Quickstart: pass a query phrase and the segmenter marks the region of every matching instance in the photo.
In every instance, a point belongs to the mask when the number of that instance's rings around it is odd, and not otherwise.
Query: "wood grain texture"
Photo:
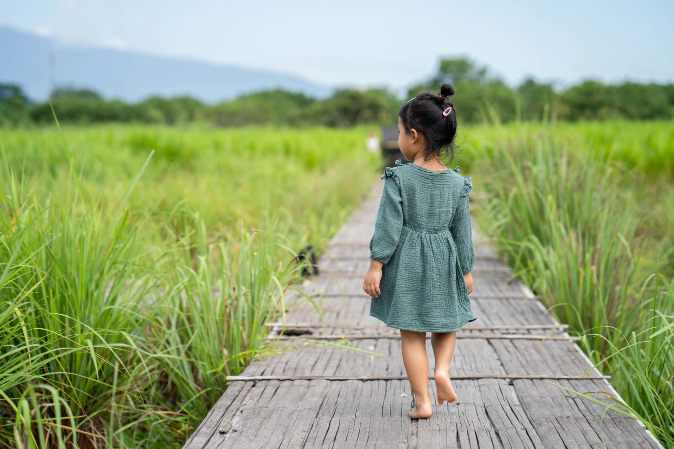
[[[557,385],[583,392],[607,390],[608,385],[589,364],[572,341],[555,339],[565,336],[564,330],[518,280],[509,279],[513,274],[473,227],[475,247],[475,288],[470,301],[478,320],[462,329],[450,370],[459,399],[454,405],[434,405],[432,418],[412,421],[407,414],[414,404],[403,363],[398,330],[388,328],[368,314],[370,298],[362,291],[362,276],[369,265],[369,240],[373,230],[383,183],[375,183],[372,194],[339,230],[319,260],[320,274],[295,287],[313,298],[324,318],[298,291],[289,290],[286,300],[286,332],[302,337],[330,337],[327,341],[304,339],[273,340],[284,327],[270,324],[270,343],[276,345],[280,355],[254,361],[240,374],[257,380],[233,381],[183,447],[187,448],[484,448],[653,448],[660,447],[636,421],[571,394]],[[431,346],[427,340],[431,396],[436,400],[433,372],[434,359]],[[350,342],[337,339],[348,335]],[[353,379],[367,375],[367,380]],[[541,379],[535,376],[559,378]]]

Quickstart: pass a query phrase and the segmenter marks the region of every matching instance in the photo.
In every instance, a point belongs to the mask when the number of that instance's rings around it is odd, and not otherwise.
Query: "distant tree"
[[[662,86],[663,91],[667,99],[667,101],[670,106],[670,107],[674,107],[674,84],[667,84]]]
[[[319,106],[320,111],[313,110],[311,114],[322,113],[325,124],[329,126],[344,127],[370,123],[393,123],[396,119],[398,110],[401,102],[391,93],[384,89],[370,89],[366,90],[350,89],[342,89],[336,91],[332,97],[322,102]]]
[[[35,105],[29,112],[31,119],[37,123],[53,123],[52,105],[59,120],[65,122],[73,122],[85,124],[89,123],[112,122],[148,122],[147,117],[142,114],[143,110],[119,100],[107,101],[94,91],[86,89],[76,89],[69,87],[55,89],[50,98],[50,102]]]
[[[317,100],[300,93],[296,93],[276,89],[244,95],[233,100],[220,103],[205,109],[204,114],[207,119],[220,126],[270,125],[299,124],[301,112],[311,107]]]
[[[133,105],[117,100],[106,100],[94,90],[60,87],[52,92],[50,99],[60,121],[82,123],[122,122],[157,123],[173,125],[202,120],[220,126],[272,125],[277,126],[322,126],[345,127],[363,124],[394,124],[401,100],[385,89],[361,89],[349,88],[336,90],[331,97],[321,100],[298,93],[277,89],[251,93],[213,105],[208,105],[188,96],[169,98],[154,96]],[[598,81],[588,80],[557,93],[551,83],[540,83],[529,77],[515,89],[468,58],[444,58],[439,61],[436,73],[425,81],[411,87],[405,101],[423,91],[437,92],[441,82],[453,83],[457,94],[451,98],[461,123],[492,122],[506,122],[517,119],[539,121],[548,105],[551,119],[580,120],[602,120],[616,118],[639,120],[666,119],[674,117],[674,85],[645,84],[626,82],[619,85],[605,85]],[[52,123],[53,119],[50,102],[32,105],[18,86],[0,83],[0,125],[28,123]]]
[[[595,80],[587,80],[578,85],[572,87],[561,94],[560,99],[561,103],[560,108],[560,112],[563,118],[574,120],[598,120],[619,117],[620,113],[617,107],[617,98],[614,86],[606,86],[600,82]]]
[[[496,120],[501,121],[508,121],[515,118],[518,100],[516,93],[501,80],[490,75],[486,67],[480,67],[468,58],[444,58],[439,61],[437,72],[427,81],[411,87],[407,94],[411,98],[424,91],[437,92],[441,83],[450,83],[456,88],[456,95],[451,100],[456,108],[459,120],[466,123]]]
[[[545,108],[547,106],[550,114],[554,116],[557,108],[557,96],[553,89],[552,84],[547,83],[538,83],[532,78],[528,78],[517,89],[519,96],[521,116],[521,120],[533,120],[537,121],[542,119]]]
[[[662,89],[667,100],[668,104],[669,111],[669,115],[670,117],[674,117],[674,84],[668,84],[662,86]]]
[[[514,119],[516,114],[517,97],[516,93],[500,80],[493,80],[486,82],[479,82],[472,80],[463,80],[455,83],[456,95],[451,99],[457,110],[457,116],[461,122],[467,123],[501,121],[506,122]]]
[[[668,98],[667,92],[664,86],[653,84],[641,84],[630,82],[626,82],[616,87],[615,92],[616,98],[617,112],[624,118],[640,120],[664,119],[672,117],[671,104]]]
[[[448,59],[450,58],[440,60],[438,71],[431,81],[434,86],[444,83],[456,84],[467,80],[481,83],[487,81],[488,71],[486,67],[478,67],[471,59],[465,58]]]
[[[7,104],[11,103],[25,105],[28,101],[27,97],[23,92],[20,86],[12,84],[4,84],[0,83],[0,104]]]
[[[27,97],[18,85],[10,84],[0,84],[0,125],[7,124],[15,125],[25,122],[29,119],[27,111],[29,102]]]
[[[153,96],[136,105],[140,114],[148,117],[148,121],[162,123],[170,125],[189,123],[195,121],[204,108],[204,104],[193,98],[186,96],[171,98],[165,98]]]
[[[434,92],[439,90],[439,85],[443,83],[448,83],[454,85],[464,81],[471,81],[478,84],[486,83],[488,76],[488,71],[486,67],[477,67],[475,63],[467,58],[444,58],[439,61],[437,72],[429,80],[414,85],[408,89],[408,97],[411,98],[422,92],[428,91]]]

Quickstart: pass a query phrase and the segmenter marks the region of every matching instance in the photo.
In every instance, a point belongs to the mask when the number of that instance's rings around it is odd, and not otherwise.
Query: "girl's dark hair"
[[[407,133],[414,129],[423,135],[428,145],[428,150],[425,156],[426,161],[435,156],[447,155],[451,161],[454,157],[454,139],[457,128],[457,123],[455,109],[449,97],[455,94],[455,89],[449,84],[443,83],[440,87],[440,91],[438,95],[427,92],[418,95],[401,106],[398,114]],[[450,106],[451,110],[447,116],[442,115]]]

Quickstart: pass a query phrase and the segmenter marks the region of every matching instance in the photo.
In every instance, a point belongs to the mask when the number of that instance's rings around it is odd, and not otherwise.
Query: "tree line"
[[[318,99],[301,94],[277,89],[248,94],[215,104],[206,104],[188,96],[169,98],[154,96],[134,104],[104,98],[92,90],[64,87],[55,89],[46,103],[31,102],[18,85],[0,84],[0,127],[53,123],[52,104],[60,121],[85,124],[107,122],[161,124],[171,125],[200,122],[226,127],[254,125],[346,127],[361,124],[392,124],[403,100],[387,89],[337,89],[330,98]],[[458,92],[452,99],[461,121],[468,123],[518,120],[539,121],[545,116],[553,120],[603,120],[620,118],[637,120],[674,119],[674,84],[647,84],[631,82],[607,84],[594,80],[588,80],[563,90],[556,90],[552,83],[540,83],[530,77],[514,89],[502,80],[467,58],[441,59],[436,73],[427,80],[409,89],[408,99],[425,90],[435,91],[441,82],[450,82]]]

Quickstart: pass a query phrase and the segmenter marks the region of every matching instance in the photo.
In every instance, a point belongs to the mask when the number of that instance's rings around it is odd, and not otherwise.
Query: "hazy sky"
[[[376,85],[400,88],[426,77],[435,70],[439,57],[465,55],[489,67],[511,84],[520,82],[528,75],[566,85],[588,77],[609,80],[674,81],[674,0],[632,0],[522,0],[509,2],[492,0],[438,1],[427,0],[405,1],[312,1],[290,0],[277,1],[135,0],[0,0],[0,23],[54,37],[69,44],[115,47],[127,51],[135,51],[288,72],[330,85]]]

